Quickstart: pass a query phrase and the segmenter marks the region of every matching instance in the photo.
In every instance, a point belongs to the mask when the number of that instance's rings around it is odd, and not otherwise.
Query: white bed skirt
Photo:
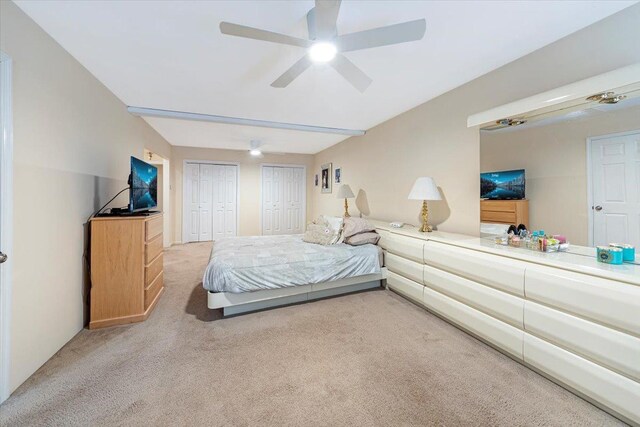
[[[213,309],[222,308],[225,316],[268,308],[311,300],[378,287],[382,285],[381,280],[386,278],[387,268],[382,268],[380,273],[347,278],[335,281],[297,286],[241,293],[215,292],[208,291],[208,308]]]

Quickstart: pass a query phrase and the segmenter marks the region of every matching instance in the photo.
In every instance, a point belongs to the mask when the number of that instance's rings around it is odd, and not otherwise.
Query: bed
[[[381,248],[375,245],[352,246],[344,244],[326,246],[303,242],[302,235],[280,235],[225,238],[215,241],[203,279],[203,286],[208,292],[208,308],[213,309],[222,309],[225,316],[350,292],[379,287],[386,271],[383,267]]]

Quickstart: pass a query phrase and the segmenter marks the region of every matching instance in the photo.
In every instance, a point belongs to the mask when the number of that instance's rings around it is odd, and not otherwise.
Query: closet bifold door
[[[262,220],[263,224],[262,231],[263,235],[269,235],[284,234],[283,229],[283,219],[284,215],[283,208],[283,193],[284,187],[283,168],[277,167],[263,167],[262,188]]]
[[[224,236],[229,237],[236,236],[237,230],[237,187],[238,183],[237,168],[236,166],[225,166],[225,215]]]
[[[303,220],[302,216],[303,210],[303,168],[283,168],[284,172],[284,204],[283,208],[284,214],[284,229],[287,234],[299,234],[303,233]]]
[[[216,165],[200,164],[200,178],[199,187],[200,191],[199,200],[199,241],[208,241],[212,240],[212,209],[213,205],[212,200],[212,189],[214,185],[215,178],[214,174]]]
[[[263,167],[262,172],[262,235],[273,235],[273,222],[272,218],[273,214],[273,167]]]
[[[186,241],[190,242],[199,241],[199,222],[200,218],[199,201],[199,191],[200,186],[199,175],[199,164],[188,163],[186,166],[185,179],[187,179],[186,188],[186,193],[184,197],[187,206],[185,210],[186,220]]]
[[[214,169],[213,200],[213,240],[236,235],[236,216],[237,208],[236,204],[237,184],[237,167],[232,165],[213,165]]]

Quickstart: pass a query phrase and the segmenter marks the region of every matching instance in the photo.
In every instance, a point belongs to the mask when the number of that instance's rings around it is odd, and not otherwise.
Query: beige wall
[[[86,238],[85,223],[91,213],[126,185],[131,154],[142,158],[144,147],[169,158],[171,146],[142,120],[127,114],[125,105],[11,2],[1,1],[0,6],[0,48],[13,58],[14,174],[14,247],[10,256],[13,266],[11,345],[11,390],[15,389],[80,330],[85,322],[85,298],[88,282],[83,272],[83,251]],[[122,206],[127,203],[126,196],[118,200]]]
[[[415,224],[419,222],[420,202],[407,200],[407,196],[415,179],[420,176],[432,176],[441,188],[447,201],[429,203],[433,223],[438,224],[441,230],[475,234],[479,233],[479,134],[477,130],[466,128],[467,116],[475,113],[640,61],[640,50],[636,47],[640,36],[640,5],[636,5],[526,56],[400,115],[370,130],[362,137],[353,137],[316,155],[314,168],[317,174],[321,164],[329,162],[342,167],[344,182],[350,184],[354,191],[363,190],[368,201],[368,214],[372,217],[387,220],[400,220]],[[339,214],[342,208],[333,195],[314,192],[314,214],[327,213]],[[429,72],[425,69],[425,83],[429,78]]]
[[[174,242],[182,242],[183,174],[183,168],[184,160],[201,160],[239,163],[240,167],[239,189],[240,190],[238,236],[261,235],[260,213],[261,185],[260,164],[290,164],[306,166],[307,176],[307,205],[306,210],[308,218],[312,210],[310,193],[313,185],[313,155],[293,154],[282,155],[274,154],[266,154],[262,157],[252,157],[247,150],[229,150],[183,147],[174,147],[172,149],[171,166],[172,198],[175,202],[173,215],[175,219],[174,226]]]
[[[534,229],[543,229],[548,232],[566,235],[571,242],[581,245],[588,245],[588,228],[586,139],[589,137],[640,129],[640,106],[601,114],[583,119],[567,121],[550,125],[503,132],[482,132],[481,137],[480,163],[482,172],[516,169],[526,169],[526,196],[530,201],[530,227]]]

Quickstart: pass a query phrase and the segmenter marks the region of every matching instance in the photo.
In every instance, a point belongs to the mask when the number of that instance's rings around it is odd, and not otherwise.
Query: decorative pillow
[[[321,215],[314,223],[319,224],[328,224],[337,234],[337,240],[330,244],[338,244],[343,242],[342,230],[343,226],[343,218],[341,217],[329,216],[325,215]]]
[[[339,239],[339,232],[336,232],[328,223],[320,224],[316,224],[312,223],[307,226],[307,229],[303,236],[303,241],[322,245],[332,245],[336,243]]]
[[[320,215],[320,216],[316,222],[317,223],[328,223],[335,231],[339,232],[342,230],[344,219],[341,217],[330,216],[324,215]]]
[[[345,239],[357,234],[367,232],[374,231],[375,229],[367,220],[362,218],[346,217],[344,221],[343,235]]]
[[[377,244],[378,240],[380,239],[380,235],[375,232],[363,232],[365,233],[360,233],[352,236],[345,239],[345,243],[354,246],[369,244]]]

